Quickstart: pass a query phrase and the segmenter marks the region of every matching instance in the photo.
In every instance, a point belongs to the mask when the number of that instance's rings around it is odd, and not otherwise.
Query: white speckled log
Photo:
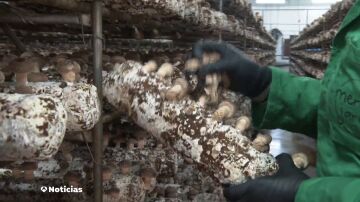
[[[212,114],[208,112],[197,103],[188,98],[175,102],[166,101],[162,97],[165,91],[171,87],[171,80],[162,80],[153,73],[147,75],[141,71],[142,65],[131,60],[116,67],[114,71],[108,74],[104,79],[104,94],[110,103],[121,110],[125,107],[132,119],[140,126],[146,130],[158,139],[166,142],[177,151],[190,158],[203,170],[222,183],[241,183],[246,181],[247,179],[265,175],[270,175],[276,172],[278,168],[274,157],[268,154],[258,152],[251,145],[251,141],[246,137],[242,135],[240,131],[230,126],[225,125],[212,119]]]
[[[62,102],[66,110],[68,115],[67,126],[67,131],[83,131],[92,129],[100,117],[99,100],[97,94],[96,87],[92,85],[83,83],[76,83],[72,85],[67,85],[66,83],[54,82],[31,82],[26,85],[32,88],[34,94],[48,94],[59,98]],[[14,86],[3,86],[1,90],[11,93],[14,92]]]
[[[67,115],[64,107],[58,99],[47,95],[32,95],[8,94],[0,93],[0,160],[4,161],[25,160],[36,160],[49,158],[56,153],[64,137],[66,128]]]

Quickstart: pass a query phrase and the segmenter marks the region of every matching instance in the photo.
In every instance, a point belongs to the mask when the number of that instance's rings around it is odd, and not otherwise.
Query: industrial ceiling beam
[[[60,14],[62,15],[57,14],[57,15],[53,14],[49,15],[47,14],[25,15],[21,16],[13,14],[9,14],[5,15],[1,15],[0,18],[0,23],[15,24],[34,24],[32,25],[41,24],[73,24],[87,26],[91,26],[91,22],[90,15],[84,14],[77,15],[71,14]]]

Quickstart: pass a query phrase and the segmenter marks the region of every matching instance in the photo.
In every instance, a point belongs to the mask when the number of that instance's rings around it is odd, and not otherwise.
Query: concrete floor
[[[308,137],[304,135],[290,132],[278,129],[274,130],[271,130],[270,133],[273,139],[270,145],[270,153],[275,156],[276,156],[282,153],[287,153],[292,154],[300,152],[304,153],[308,157],[310,166],[304,171],[307,174],[312,177],[316,176],[316,143],[315,139]]]

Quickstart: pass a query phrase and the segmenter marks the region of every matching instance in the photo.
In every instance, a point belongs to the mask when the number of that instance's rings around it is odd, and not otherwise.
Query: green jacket
[[[293,76],[276,68],[272,68],[273,78],[267,103],[254,104],[253,114],[254,124],[259,128],[280,128],[317,137],[317,177],[304,181],[301,185],[296,196],[296,202],[360,202],[360,0],[358,0],[345,18],[338,33],[334,39],[330,62],[324,77],[321,81],[310,78]]]

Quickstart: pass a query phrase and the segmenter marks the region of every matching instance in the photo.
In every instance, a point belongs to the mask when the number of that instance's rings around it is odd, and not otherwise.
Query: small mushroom
[[[155,189],[156,183],[156,173],[154,169],[150,168],[145,168],[141,170],[140,173],[141,178],[144,184],[144,189],[150,192]]]
[[[70,171],[65,174],[64,179],[68,184],[74,187],[79,187],[80,185],[81,179],[81,175],[78,173],[76,172]]]
[[[272,139],[272,138],[269,134],[265,134],[259,133],[256,137],[252,142],[252,146],[257,150],[261,152],[268,152],[269,150],[269,144],[271,143]]]
[[[244,116],[240,116],[242,117],[239,117],[236,123],[236,124],[235,128],[241,131],[242,132],[243,132],[249,128],[251,124],[251,122],[249,118],[250,117]]]
[[[28,82],[28,74],[39,68],[38,64],[35,62],[25,60],[27,59],[22,58],[18,58],[9,63],[8,69],[13,72],[15,73],[16,86],[26,86]]]
[[[189,87],[188,83],[185,79],[181,78],[179,78],[175,80],[173,87],[166,91],[165,96],[167,100],[173,101],[175,100],[179,100],[186,96],[188,91],[188,87]]]
[[[142,68],[142,70],[143,72],[148,74],[149,73],[156,71],[157,67],[157,65],[155,61],[153,60],[151,60],[147,62]]]
[[[303,153],[299,152],[301,153],[296,153],[292,155],[292,158],[294,163],[296,167],[302,170],[306,169],[309,165],[309,161],[307,155]]]
[[[134,134],[135,139],[136,137],[138,147],[139,149],[143,149],[145,147],[146,143],[146,139],[148,136],[146,131],[142,130],[138,131]]]
[[[132,167],[132,165],[130,161],[128,160],[124,160],[119,163],[120,173],[124,175],[126,175],[130,174]]]
[[[62,78],[67,82],[68,82],[72,83],[76,81],[76,74],[79,74],[81,70],[81,69],[80,65],[76,62],[71,60],[65,59],[58,61],[58,62],[56,66],[57,71],[61,74]]]
[[[172,64],[168,63],[165,63],[161,65],[157,72],[157,74],[161,79],[165,79],[164,78],[172,76],[172,75],[174,72],[174,66],[173,68]]]
[[[103,167],[102,171],[102,175],[103,181],[108,182],[106,181],[110,181],[112,177],[112,172],[111,168],[107,167]]]
[[[213,120],[214,119],[218,121],[222,121],[226,118],[231,118],[235,112],[235,108],[234,104],[231,103],[227,101],[224,101],[220,103],[218,109],[214,112],[213,116]]]

